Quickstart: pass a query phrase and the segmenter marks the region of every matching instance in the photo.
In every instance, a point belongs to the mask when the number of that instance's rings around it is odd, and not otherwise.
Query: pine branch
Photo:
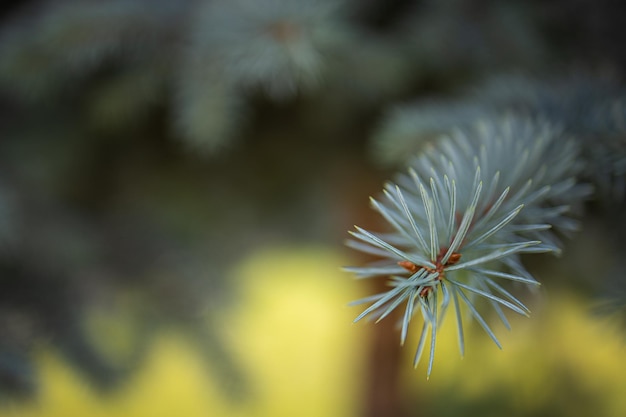
[[[499,347],[499,342],[472,299],[476,297],[487,301],[508,328],[508,323],[502,307],[522,315],[529,315],[529,309],[498,282],[515,281],[531,287],[539,284],[524,268],[519,258],[521,254],[559,251],[558,241],[552,228],[568,233],[576,223],[563,221],[567,205],[579,205],[589,195],[589,187],[577,181],[583,167],[576,162],[579,156],[578,143],[562,136],[562,131],[545,122],[509,116],[484,121],[474,127],[459,129],[427,149],[411,161],[408,174],[399,174],[393,183],[388,183],[381,197],[372,201],[372,205],[392,227],[393,233],[386,235],[370,232],[358,227],[351,235],[360,243],[350,245],[357,249],[377,254],[385,259],[372,266],[348,268],[359,277],[387,276],[390,290],[355,302],[370,304],[354,321],[370,316],[379,320],[404,304],[401,343],[405,340],[412,317],[419,311],[424,322],[415,362],[417,366],[426,338],[430,335],[430,356],[427,374],[431,374],[437,331],[452,301],[455,307],[461,354],[464,350],[462,304]]]
[[[582,155],[575,163],[583,165],[583,176],[593,183],[598,191],[598,197],[622,198],[626,190],[626,90],[618,80],[607,76],[596,77],[580,74],[571,74],[563,76],[541,79],[512,75],[493,77],[474,90],[456,100],[425,101],[397,108],[390,112],[375,134],[373,143],[375,154],[384,163],[406,163],[405,157],[426,149],[443,134],[449,134],[456,128],[466,129],[481,120],[493,120],[508,115],[524,116],[539,124],[547,121],[552,125],[563,130],[563,135],[575,139]]]

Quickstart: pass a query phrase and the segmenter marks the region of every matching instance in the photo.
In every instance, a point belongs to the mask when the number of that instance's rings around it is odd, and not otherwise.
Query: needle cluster
[[[432,370],[437,332],[450,306],[455,312],[461,355],[465,352],[463,317],[465,312],[479,323],[496,345],[501,345],[479,308],[477,301],[484,298],[506,327],[510,328],[504,309],[528,316],[530,310],[504,286],[506,282],[516,282],[533,288],[539,282],[523,267],[520,254],[558,251],[558,241],[555,231],[566,232],[576,229],[576,222],[566,216],[570,206],[579,203],[591,190],[576,180],[582,166],[576,162],[579,149],[576,142],[548,123],[522,118],[504,117],[459,130],[426,149],[410,163],[409,171],[386,185],[381,196],[370,202],[391,227],[391,233],[376,233],[357,227],[347,245],[380,258],[371,265],[346,268],[360,278],[387,277],[389,290],[353,302],[369,305],[354,321],[369,316],[379,321],[403,305],[404,313],[401,323],[401,343],[405,343],[411,322],[418,312],[424,318],[414,363],[417,367],[429,334],[430,342],[429,376]]]

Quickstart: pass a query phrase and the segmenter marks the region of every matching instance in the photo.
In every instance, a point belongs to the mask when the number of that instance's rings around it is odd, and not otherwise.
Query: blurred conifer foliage
[[[42,343],[56,348],[97,386],[111,389],[140,364],[155,333],[166,325],[178,329],[199,347],[210,371],[229,381],[232,396],[246,393],[245,370],[240,370],[217,326],[210,326],[237,297],[227,271],[243,254],[266,242],[309,241],[339,242],[364,198],[387,172],[374,163],[392,163],[393,170],[406,164],[425,144],[454,128],[471,128],[473,122],[514,112],[552,123],[568,135],[580,136],[582,166],[563,171],[606,189],[610,199],[623,190],[624,163],[622,78],[626,61],[623,48],[622,5],[606,0],[590,5],[583,1],[397,0],[194,0],[172,1],[124,0],[15,1],[3,14],[0,38],[0,99],[2,127],[0,147],[0,283],[0,392],[7,396],[34,393],[37,382],[31,354]],[[111,359],[89,335],[85,319],[93,309],[123,310],[137,335],[123,358]],[[572,69],[593,73],[610,67],[611,79],[570,75]],[[526,307],[511,301],[523,313]]]

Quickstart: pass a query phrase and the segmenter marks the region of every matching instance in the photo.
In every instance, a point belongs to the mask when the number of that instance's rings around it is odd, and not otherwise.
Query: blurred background
[[[480,329],[469,326],[465,358],[460,358],[452,319],[439,339],[433,374],[427,382],[424,365],[411,367],[416,337],[401,349],[394,321],[351,324],[360,310],[346,304],[374,292],[381,283],[355,280],[340,267],[361,264],[369,259],[344,247],[343,241],[354,224],[373,229],[384,227],[367,202],[404,163],[388,155],[379,130],[395,107],[415,100],[456,97],[486,79],[503,74],[557,77],[575,71],[609,74],[619,86],[626,70],[626,6],[618,0],[505,0],[332,0],[6,1],[0,13],[0,417],[331,416],[626,416],[626,330],[623,201],[615,199],[589,202],[581,218],[582,231],[565,242],[563,256],[534,255],[527,264],[543,285],[538,293],[521,295],[533,311],[531,318],[510,317],[513,331],[494,327],[505,348],[501,352]]]

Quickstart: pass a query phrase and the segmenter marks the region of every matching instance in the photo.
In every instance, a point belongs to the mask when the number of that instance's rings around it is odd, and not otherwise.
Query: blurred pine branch
[[[318,240],[335,245],[354,217],[373,223],[357,202],[380,178],[403,166],[376,204],[397,235],[379,237],[357,230],[361,247],[404,263],[357,271],[383,271],[403,277],[392,281],[397,294],[418,302],[434,335],[442,300],[478,318],[470,306],[481,297],[506,324],[506,308],[526,314],[526,305],[498,283],[497,277],[534,285],[519,253],[562,248],[561,238],[590,216],[587,182],[609,207],[619,207],[624,177],[623,73],[626,54],[612,40],[624,38],[620,4],[605,0],[593,5],[555,0],[544,2],[469,0],[423,1],[242,0],[182,1],[113,0],[108,2],[64,0],[16,4],[2,15],[0,38],[0,97],[2,132],[0,147],[0,235],[5,249],[0,256],[5,301],[0,309],[0,382],[6,393],[35,392],[37,379],[31,361],[31,351],[46,340],[58,348],[98,387],[113,388],[140,364],[147,345],[138,342],[124,367],[108,361],[83,327],[87,312],[113,303],[121,293],[140,305],[137,331],[146,344],[162,326],[177,326],[206,353],[209,372],[232,376],[246,393],[246,375],[230,352],[215,318],[237,300],[237,289],[229,280],[229,267],[245,253],[275,241]],[[406,275],[412,271],[421,285],[410,287]],[[623,288],[622,273],[615,272],[616,286]],[[504,266],[470,264],[480,259]],[[610,221],[620,226],[624,219],[617,213]],[[391,247],[411,254],[400,259]],[[444,240],[453,240],[440,257]],[[387,172],[373,164],[388,162]],[[416,173],[404,174],[407,163]],[[613,76],[600,75],[608,66]],[[482,225],[475,222],[490,213]]]

